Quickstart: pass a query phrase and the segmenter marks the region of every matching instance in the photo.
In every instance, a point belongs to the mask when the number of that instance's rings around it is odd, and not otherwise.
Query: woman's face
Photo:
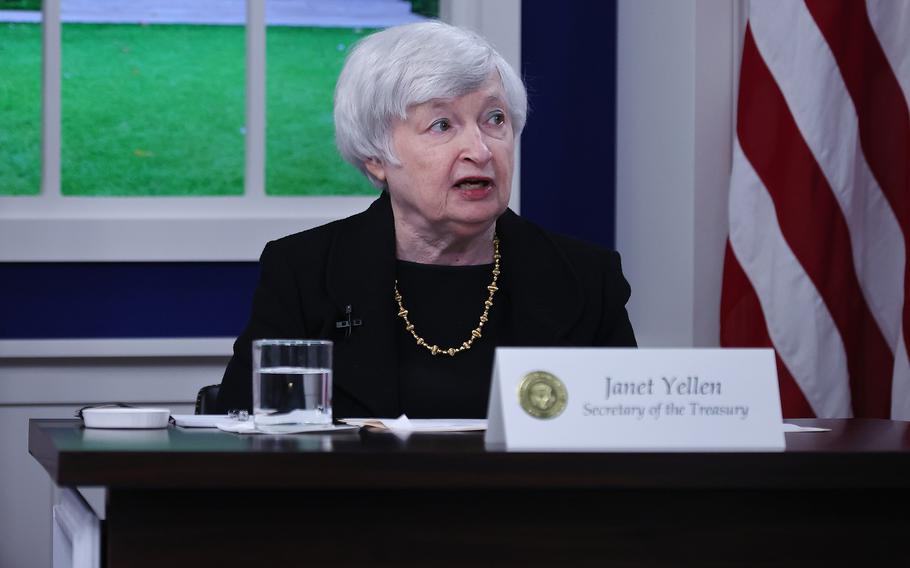
[[[509,200],[514,160],[514,138],[510,112],[498,73],[494,74],[478,90],[453,99],[432,100],[409,108],[406,120],[397,120],[392,126],[392,147],[401,165],[394,165],[371,161],[367,163],[368,170],[376,177],[387,182],[396,218],[417,229],[445,234],[469,236],[485,229],[506,209]]]

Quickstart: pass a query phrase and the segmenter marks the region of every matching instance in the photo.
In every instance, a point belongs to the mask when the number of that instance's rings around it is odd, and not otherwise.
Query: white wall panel
[[[720,286],[724,243],[727,235],[726,200],[731,161],[734,88],[734,37],[738,30],[738,2],[726,0],[619,0],[617,50],[617,248],[623,255],[624,270],[634,292],[628,308],[641,346],[710,346],[718,343]]]

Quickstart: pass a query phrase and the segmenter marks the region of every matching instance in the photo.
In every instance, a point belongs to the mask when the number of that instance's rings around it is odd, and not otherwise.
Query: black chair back
[[[219,413],[218,411],[217,400],[220,384],[219,384],[202,387],[198,392],[195,405],[195,415],[206,414],[214,414]]]

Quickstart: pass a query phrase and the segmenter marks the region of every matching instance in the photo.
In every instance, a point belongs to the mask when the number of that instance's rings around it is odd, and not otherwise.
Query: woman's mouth
[[[483,177],[470,177],[459,180],[453,187],[459,190],[462,195],[469,199],[479,199],[484,197],[489,193],[493,186],[492,179]]]

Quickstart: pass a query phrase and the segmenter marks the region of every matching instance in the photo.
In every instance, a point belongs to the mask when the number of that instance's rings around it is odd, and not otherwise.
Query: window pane
[[[62,190],[64,195],[172,196],[193,195],[236,195],[243,194],[245,43],[243,26],[184,25],[180,23],[155,25],[66,23],[68,11],[64,1],[62,99]],[[141,2],[145,9],[155,2]],[[124,12],[133,4],[123,2]]]
[[[266,191],[270,195],[376,195],[376,190],[359,171],[342,160],[335,147],[332,103],[334,86],[350,45],[367,32],[346,28],[284,27],[270,26],[267,32],[267,132]]]
[[[356,41],[379,28],[422,20],[426,17],[438,17],[438,0],[407,2],[380,0],[352,2],[290,2],[286,0],[268,0],[267,5],[267,77],[266,96],[267,126],[266,193],[272,195],[376,195],[376,190],[359,171],[342,160],[335,149],[332,104],[334,86],[346,56]]]
[[[41,4],[40,0],[0,0],[0,81],[0,195],[36,195],[40,193],[41,162],[41,98],[42,64]]]

